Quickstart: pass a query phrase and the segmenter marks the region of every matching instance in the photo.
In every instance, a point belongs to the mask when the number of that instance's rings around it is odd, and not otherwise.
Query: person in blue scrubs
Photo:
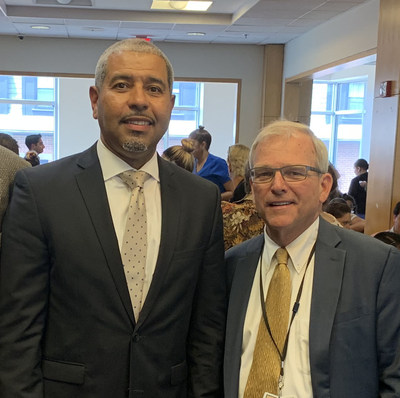
[[[233,183],[230,178],[229,173],[228,166],[225,160],[209,153],[212,138],[210,133],[202,126],[198,126],[200,127],[190,133],[189,138],[193,140],[194,148],[193,155],[195,159],[195,163],[193,173],[198,175],[214,183],[219,187],[221,194],[221,200],[229,201],[233,194],[234,188]]]

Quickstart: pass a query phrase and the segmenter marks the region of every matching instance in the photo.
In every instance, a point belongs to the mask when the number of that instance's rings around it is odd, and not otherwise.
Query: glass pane
[[[176,97],[175,102],[175,107],[194,107],[198,106],[198,87],[199,83],[191,82],[174,82],[173,89],[173,93]]]
[[[312,103],[311,108],[314,113],[318,111],[323,112],[332,110],[332,84],[324,83],[314,83],[312,93]]]
[[[353,110],[362,111],[364,108],[364,104],[365,82],[353,82],[351,83],[342,83],[338,84],[338,101],[337,110]]]
[[[353,169],[353,165],[355,160],[359,159],[360,147],[360,141],[350,140],[342,139],[344,140],[338,140],[337,145],[336,163],[338,171],[340,175],[338,182],[339,188],[342,193],[347,193],[350,185],[351,180],[355,175]]]
[[[41,134],[45,147],[44,152],[40,156],[42,164],[54,160],[54,145],[55,123],[55,109],[53,105],[46,106],[46,112],[34,114],[26,114],[24,111],[28,105],[8,103],[3,103],[2,106],[7,109],[7,112],[0,113],[0,132],[11,135],[18,141],[20,150],[20,156],[24,156],[28,149],[25,145],[25,136],[33,134]]]
[[[363,122],[362,114],[348,114],[344,115],[337,116],[337,128],[338,134],[337,136],[338,140],[344,139],[347,140],[356,140],[360,141],[362,137],[362,120]]]
[[[327,148],[329,153],[331,144],[332,145],[331,141],[332,123],[332,115],[311,115],[310,126],[311,130],[315,133],[316,136],[322,140],[325,144]]]

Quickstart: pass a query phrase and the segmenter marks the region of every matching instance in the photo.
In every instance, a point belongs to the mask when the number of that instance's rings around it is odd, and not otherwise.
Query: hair
[[[400,234],[394,233],[396,232],[387,231],[383,231],[374,235],[374,239],[375,238],[385,243],[393,246],[397,248],[398,249],[400,249]]]
[[[163,157],[170,161],[187,170],[192,172],[194,168],[194,158],[192,154],[193,150],[194,150],[193,143],[190,139],[182,139],[181,142],[182,145],[178,145],[172,146],[166,149],[163,153]]]
[[[204,126],[200,125],[199,124],[199,128],[195,130],[190,133],[189,138],[198,141],[201,145],[202,141],[206,143],[206,149],[208,150],[211,144],[212,138],[210,133],[206,130],[205,130]]]
[[[38,143],[42,137],[42,135],[40,134],[32,134],[34,135],[30,135],[26,136],[25,141],[25,143],[28,149],[30,150],[32,145],[34,145],[38,144]]]
[[[231,173],[235,176],[245,177],[245,168],[248,161],[250,149],[246,146],[241,144],[233,144],[228,149],[228,160],[230,167]]]
[[[336,218],[340,218],[349,213],[350,214],[351,213],[351,209],[350,207],[344,199],[340,198],[335,198],[330,201],[325,207],[324,211],[328,213],[333,215]]]
[[[354,167],[358,167],[365,170],[368,170],[369,166],[368,162],[364,159],[359,159],[354,163]]]
[[[9,135],[4,133],[0,133],[0,145],[10,150],[18,155],[19,155],[19,147],[18,143],[13,137]]]
[[[318,139],[309,127],[301,123],[282,120],[278,120],[269,124],[260,131],[252,145],[250,152],[250,164],[253,168],[253,160],[255,151],[259,144],[271,137],[277,136],[289,138],[293,136],[297,133],[308,135],[312,141],[315,150],[316,160],[316,167],[323,173],[327,173],[329,164],[327,147],[319,138]]]
[[[172,93],[174,74],[172,66],[166,55],[156,46],[152,43],[142,39],[126,39],[115,43],[106,49],[100,57],[97,63],[95,73],[95,85],[99,90],[102,88],[107,72],[107,68],[109,57],[114,54],[120,54],[124,52],[134,52],[139,53],[152,54],[160,57],[164,60],[166,67],[168,84],[170,92]]]
[[[347,201],[351,201],[352,203],[352,209],[354,213],[356,213],[357,205],[356,207],[356,202],[353,196],[346,193],[344,193],[341,195],[342,199],[344,199],[347,203]]]
[[[400,202],[397,202],[393,210],[393,214],[394,216],[398,216],[400,212]]]

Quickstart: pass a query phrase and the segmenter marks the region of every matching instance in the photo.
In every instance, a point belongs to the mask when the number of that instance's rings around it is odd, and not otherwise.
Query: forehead
[[[164,59],[155,54],[130,51],[124,51],[119,53],[114,53],[109,56],[107,63],[107,77],[120,73],[151,74],[155,74],[160,77],[161,77],[167,81],[167,68]]]
[[[307,135],[303,133],[298,133],[296,132],[289,136],[281,136],[275,135],[267,137],[259,143],[254,152],[254,165],[261,164],[274,166],[293,165],[297,164],[310,165],[314,165],[316,161],[316,155],[314,146],[311,138]]]

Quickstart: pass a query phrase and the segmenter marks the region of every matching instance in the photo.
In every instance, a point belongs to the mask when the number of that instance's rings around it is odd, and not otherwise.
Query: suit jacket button
[[[134,334],[132,338],[133,340],[133,342],[139,342],[140,340],[140,335],[136,334]]]

